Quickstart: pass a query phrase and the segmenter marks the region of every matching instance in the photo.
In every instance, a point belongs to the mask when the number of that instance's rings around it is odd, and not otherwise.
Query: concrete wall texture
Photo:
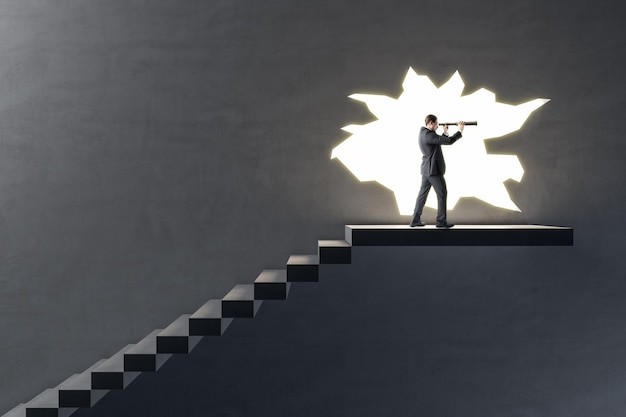
[[[262,269],[282,267],[290,253],[315,253],[317,239],[342,237],[344,223],[406,223],[409,217],[398,215],[392,193],[375,183],[361,184],[338,162],[329,159],[331,149],[347,137],[340,127],[373,120],[365,106],[346,98],[355,91],[398,95],[408,66],[441,84],[459,69],[470,93],[482,86],[497,93],[500,102],[519,103],[540,96],[553,100],[533,114],[522,130],[489,145],[490,152],[517,154],[526,171],[522,182],[506,184],[521,213],[500,210],[473,199],[462,200],[449,217],[457,223],[532,223],[574,226],[576,246],[564,252],[536,252],[518,249],[453,252],[446,274],[455,280],[438,282],[434,265],[424,273],[435,288],[416,300],[426,303],[431,313],[517,301],[534,312],[527,318],[496,308],[493,320],[521,332],[510,336],[511,343],[490,345],[494,355],[521,372],[533,357],[535,369],[547,366],[555,386],[546,384],[540,371],[524,374],[525,388],[511,382],[510,415],[559,415],[559,404],[573,402],[585,410],[616,416],[623,409],[625,365],[617,353],[626,347],[623,272],[625,268],[622,214],[626,206],[624,157],[626,144],[620,134],[624,96],[624,13],[616,1],[445,1],[371,0],[345,2],[282,0],[195,1],[153,0],[0,0],[0,358],[0,414],[54,385],[214,298],[221,298],[234,284],[252,282]],[[469,409],[435,408],[434,415],[486,415],[495,397],[488,359],[477,353],[474,359],[486,367],[463,367],[429,387],[438,399],[446,389],[473,403]],[[376,346],[407,333],[403,327],[424,320],[412,313],[396,325],[391,311],[370,317],[373,326],[392,326]],[[395,267],[401,283],[421,263],[400,257],[396,268],[393,254],[376,252],[391,278]],[[449,341],[442,367],[449,370],[468,357],[459,338]],[[355,319],[326,334],[337,352],[345,352],[353,339],[337,337],[342,326],[369,324]],[[408,375],[386,389],[385,401],[414,394],[406,386]],[[313,384],[308,394],[334,404],[323,384]],[[424,333],[421,346],[440,343],[443,336]],[[376,378],[361,387],[371,402]],[[328,366],[351,369],[338,355]],[[379,288],[371,275],[362,295]],[[475,324],[470,315],[462,315],[463,329]],[[332,310],[320,310],[321,320],[330,321]],[[468,379],[485,387],[462,389]],[[457,324],[444,323],[443,330],[454,330]],[[520,352],[543,344],[544,350]],[[196,404],[189,410],[209,412]]]

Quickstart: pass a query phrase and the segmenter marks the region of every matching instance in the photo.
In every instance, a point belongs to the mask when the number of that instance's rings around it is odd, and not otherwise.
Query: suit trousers
[[[443,175],[435,175],[431,176],[422,176],[422,183],[417,198],[412,223],[416,223],[420,221],[422,212],[428,196],[431,186],[433,187],[437,195],[438,208],[436,220],[437,224],[444,224],[447,220],[447,189],[445,180]]]

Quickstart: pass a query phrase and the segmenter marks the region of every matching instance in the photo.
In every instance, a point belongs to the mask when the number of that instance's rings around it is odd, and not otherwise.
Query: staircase
[[[318,240],[318,253],[314,255],[291,255],[284,270],[263,270],[251,285],[238,284],[221,299],[213,299],[208,301],[194,313],[182,315],[164,329],[157,329],[137,343],[126,346],[110,358],[101,360],[85,371],[70,377],[56,387],[45,391],[27,403],[19,405],[2,417],[25,417],[70,416],[80,408],[94,407],[110,390],[124,390],[143,372],[155,372],[175,354],[189,354],[204,336],[222,336],[235,318],[254,318],[265,300],[285,300],[288,296],[292,283],[318,282],[319,278],[319,264],[350,264],[352,259],[352,247],[363,246],[573,246],[573,229],[569,228],[545,226],[458,226],[452,229],[437,229],[432,226],[413,228],[406,226],[349,226],[345,227],[345,240]]]

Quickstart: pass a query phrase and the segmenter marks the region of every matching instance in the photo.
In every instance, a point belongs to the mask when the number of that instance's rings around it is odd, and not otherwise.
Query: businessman
[[[450,145],[454,143],[462,137],[462,132],[465,126],[464,122],[457,123],[458,130],[453,136],[448,136],[448,125],[443,125],[443,135],[439,135],[435,132],[439,126],[437,121],[437,117],[433,115],[428,115],[425,119],[425,127],[421,128],[419,136],[419,144],[422,155],[421,171],[422,179],[421,186],[417,198],[413,217],[409,227],[423,226],[427,223],[421,221],[421,215],[429,192],[432,185],[436,193],[438,205],[436,221],[436,227],[441,228],[451,228],[455,224],[447,222],[447,190],[444,176],[446,167],[441,145]]]

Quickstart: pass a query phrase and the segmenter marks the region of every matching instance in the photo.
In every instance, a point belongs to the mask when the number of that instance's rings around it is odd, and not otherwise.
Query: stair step
[[[163,329],[159,329],[154,331],[128,350],[124,355],[124,372],[156,372],[171,356],[171,354],[157,354],[156,337]]]
[[[197,310],[189,319],[189,329],[190,335],[194,335],[205,336],[214,335],[218,336],[223,334],[233,320],[232,318],[224,318],[222,315],[222,300],[213,299],[210,300]]]
[[[91,383],[92,389],[103,390],[120,390],[126,388],[141,372],[124,372],[124,354],[135,345],[133,344],[129,344],[110,358],[106,360],[92,370],[91,377]]]
[[[47,389],[32,400],[26,404],[26,408],[25,417],[68,417],[78,410],[78,408],[59,408],[59,396],[58,389]]]
[[[352,247],[346,240],[318,240],[318,250],[319,264],[351,264],[351,251]]]
[[[317,255],[291,255],[287,263],[287,282],[319,282],[319,261]]]
[[[286,270],[264,270],[257,278],[254,282],[254,298],[258,300],[283,300],[287,298],[292,283],[287,282],[287,274]]]
[[[573,246],[573,228],[537,225],[457,225],[451,229],[439,229],[432,225],[428,225],[424,227],[412,228],[407,225],[345,225],[345,238],[352,246],[560,246]]]
[[[75,407],[84,408],[88,408],[94,405],[109,392],[106,390],[92,390],[91,381],[91,371],[106,361],[103,359],[98,362],[85,371],[79,374],[75,374],[74,376],[67,380],[58,387],[59,395],[59,407],[66,407],[71,408]]]
[[[161,354],[165,353],[178,354],[189,354],[202,338],[202,336],[190,336],[189,329],[189,319],[192,314],[183,314],[157,335],[157,353]]]
[[[25,417],[26,413],[26,404],[23,403],[18,405],[3,415],[2,417]]]
[[[253,318],[256,314],[262,303],[262,300],[256,300],[254,297],[254,285],[240,284],[234,287],[222,300],[222,313],[223,317],[238,318]]]

